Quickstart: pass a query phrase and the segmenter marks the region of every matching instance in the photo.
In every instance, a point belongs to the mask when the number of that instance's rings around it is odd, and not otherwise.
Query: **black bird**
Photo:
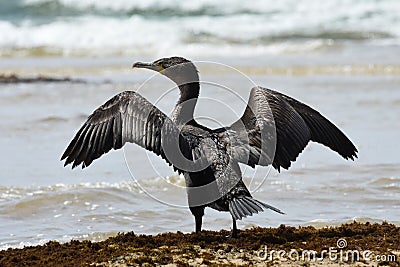
[[[171,57],[157,60],[152,63],[134,63],[132,68],[144,68],[159,72],[175,82],[180,90],[180,97],[170,118],[136,92],[126,91],[118,94],[94,111],[76,134],[60,160],[65,160],[65,166],[72,163],[72,169],[81,164],[83,168],[89,166],[93,161],[112,149],[119,149],[127,142],[134,143],[161,156],[180,173],[184,174],[187,190],[189,207],[195,218],[195,232],[201,231],[205,206],[221,211],[229,211],[233,219],[232,238],[237,236],[236,221],[267,209],[282,213],[279,209],[254,199],[242,180],[239,162],[253,167],[257,165],[266,166],[270,164],[279,171],[281,167],[287,169],[310,141],[318,142],[328,147],[346,159],[353,159],[357,157],[357,149],[347,137],[333,124],[314,109],[288,96],[267,88],[255,87],[251,89],[248,104],[242,117],[230,126],[213,130],[197,123],[193,116],[200,89],[198,71],[192,62],[181,57]]]

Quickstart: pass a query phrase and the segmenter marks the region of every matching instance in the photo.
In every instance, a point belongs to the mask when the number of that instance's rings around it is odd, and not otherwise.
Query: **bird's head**
[[[148,69],[159,72],[173,81],[179,86],[184,84],[191,83],[199,81],[197,70],[195,66],[191,61],[181,57],[171,57],[159,59],[151,63],[137,62],[133,64],[132,68],[143,68]]]

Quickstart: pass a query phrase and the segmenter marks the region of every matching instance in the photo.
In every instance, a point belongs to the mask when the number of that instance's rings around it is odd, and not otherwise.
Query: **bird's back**
[[[198,124],[189,124],[182,127],[181,132],[189,142],[192,152],[194,161],[198,160],[202,162],[201,169],[196,169],[185,172],[185,177],[189,200],[189,204],[197,206],[200,204],[220,210],[228,210],[228,200],[234,197],[243,195],[250,196],[249,192],[242,181],[241,171],[237,161],[230,157],[226,148],[226,143],[222,142],[217,133],[206,127]]]

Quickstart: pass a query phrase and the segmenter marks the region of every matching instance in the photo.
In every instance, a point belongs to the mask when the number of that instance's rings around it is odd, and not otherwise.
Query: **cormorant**
[[[180,97],[170,118],[135,91],[126,91],[118,94],[94,111],[76,134],[60,159],[65,161],[65,166],[73,162],[72,169],[81,164],[83,168],[89,166],[93,161],[112,149],[119,149],[127,142],[134,143],[162,157],[180,173],[184,174],[187,190],[189,208],[195,219],[195,232],[201,231],[205,206],[221,211],[229,211],[233,219],[232,238],[237,236],[236,221],[267,209],[282,213],[280,210],[253,198],[243,182],[238,162],[254,167],[257,165],[266,166],[270,164],[279,171],[281,167],[287,169],[310,141],[318,142],[328,147],[346,159],[353,159],[357,157],[357,149],[347,137],[333,124],[316,110],[288,96],[273,90],[261,87],[251,88],[248,104],[242,117],[230,126],[213,130],[197,123],[193,116],[200,89],[198,71],[192,62],[181,57],[171,57],[157,60],[151,63],[134,63],[132,67],[149,69],[161,73],[176,83],[180,91]]]

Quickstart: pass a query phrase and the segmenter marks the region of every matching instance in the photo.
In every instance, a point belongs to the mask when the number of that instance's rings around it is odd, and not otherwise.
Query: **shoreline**
[[[203,231],[199,234],[191,233],[185,234],[180,232],[172,233],[163,233],[156,235],[137,235],[132,232],[121,233],[102,242],[80,241],[73,240],[70,242],[61,244],[55,241],[51,241],[43,245],[0,251],[0,266],[128,266],[157,265],[180,266],[210,265],[243,266],[253,265],[262,266],[316,266],[322,264],[326,266],[368,266],[375,265],[397,266],[400,262],[400,227],[385,222],[378,224],[352,222],[336,227],[328,227],[317,229],[311,226],[303,227],[280,226],[276,228],[253,228],[239,231],[239,238],[235,239],[226,238],[230,231]]]
[[[349,55],[339,56],[335,53],[321,54],[311,54],[289,55],[267,55],[261,58],[256,56],[250,56],[234,58],[227,56],[212,57],[208,56],[200,57],[196,56],[184,55],[196,63],[201,74],[219,74],[230,73],[233,68],[247,75],[272,75],[295,76],[330,75],[338,75],[355,76],[359,75],[374,76],[398,76],[400,73],[400,63],[384,56],[376,58],[372,58],[368,60],[364,58],[349,58]],[[0,56],[2,60],[0,63],[0,76],[10,76],[14,75],[22,78],[36,76],[57,76],[55,78],[88,75],[99,75],[106,76],[110,74],[114,75],[118,74],[123,75],[138,76],[146,72],[135,72],[131,70],[132,63],[136,61],[154,61],[156,57],[133,55],[129,56],[79,57],[67,57],[63,56],[41,57],[15,57],[5,58]]]

